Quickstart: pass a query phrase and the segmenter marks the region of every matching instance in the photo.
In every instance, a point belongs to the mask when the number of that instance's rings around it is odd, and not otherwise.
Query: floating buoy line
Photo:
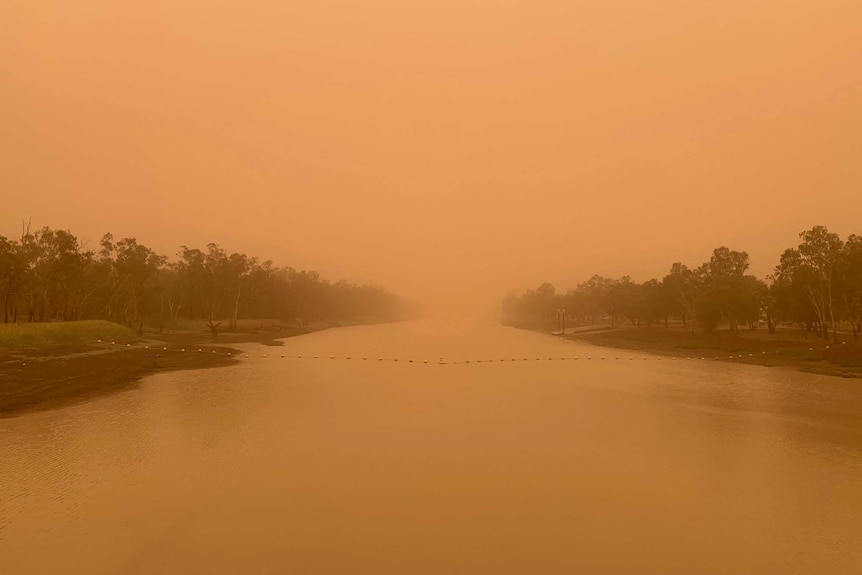
[[[164,346],[146,346],[135,346],[134,349],[152,351],[159,357],[165,354],[174,354],[195,353],[231,357],[239,359],[266,359],[320,361],[341,361],[364,362],[371,361],[430,365],[454,365],[485,364],[521,362],[592,361],[629,361],[640,360],[644,361],[711,360],[728,360],[761,357],[771,354],[780,354],[780,351],[743,354],[724,356],[688,356],[684,357],[666,356],[636,356],[604,355],[540,357],[512,357],[454,360],[441,357],[435,358],[408,358],[359,355],[311,354],[264,354],[243,352],[237,353],[199,348],[175,348]],[[112,345],[132,348],[130,344],[121,345],[111,341]]]
[[[636,357],[632,356],[607,355],[541,357],[512,357],[463,360],[452,360],[441,357],[434,359],[425,358],[424,359],[359,355],[309,354],[262,354],[243,352],[237,353],[199,348],[173,348],[165,346],[135,345],[134,349],[155,352],[155,357],[161,357],[165,354],[194,353],[223,356],[241,359],[264,359],[326,361],[336,360],[358,362],[368,361],[433,365],[491,364],[505,362],[541,362],[564,361],[633,361],[637,359],[644,361],[675,361],[679,360],[714,361],[721,361],[760,358],[771,355],[780,355],[782,351],[762,351],[758,353],[703,356],[687,356],[683,357],[654,355]],[[27,366],[27,360],[14,360],[5,363]],[[110,346],[133,348],[132,344],[119,344],[110,341]],[[45,361],[52,358],[32,358],[28,361]],[[98,339],[95,343],[102,344],[108,343]],[[812,347],[808,351],[815,351]]]

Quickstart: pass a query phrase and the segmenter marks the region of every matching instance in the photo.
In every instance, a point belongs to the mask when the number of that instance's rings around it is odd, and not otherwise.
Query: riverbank
[[[27,412],[63,407],[110,393],[133,389],[148,375],[168,371],[229,367],[238,363],[234,356],[239,352],[229,345],[244,343],[259,343],[263,345],[280,345],[279,339],[296,336],[333,327],[338,324],[318,324],[301,329],[274,322],[242,322],[239,327],[241,331],[221,333],[214,342],[204,326],[190,323],[162,333],[146,331],[139,337],[130,333],[110,332],[120,337],[114,340],[82,340],[66,336],[68,343],[49,343],[26,347],[0,346],[0,418],[13,417]],[[163,352],[162,347],[173,349],[201,349],[200,353],[183,353]]]
[[[837,344],[810,336],[806,339],[796,330],[780,330],[773,335],[764,330],[741,330],[738,334],[722,331],[710,334],[690,331],[681,327],[645,327],[641,328],[610,328],[588,329],[565,334],[566,338],[605,347],[640,351],[653,354],[676,357],[704,358],[771,367],[793,367],[806,372],[834,376],[862,378],[862,342],[854,341],[850,334]]]

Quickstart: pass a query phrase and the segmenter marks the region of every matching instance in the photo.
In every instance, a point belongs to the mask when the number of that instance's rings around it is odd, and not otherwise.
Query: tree
[[[829,339],[829,326],[831,325],[833,337],[837,342],[836,321],[838,316],[836,308],[835,287],[840,272],[843,249],[843,243],[838,235],[830,232],[823,226],[816,226],[810,230],[800,233],[801,243],[797,248],[786,250],[782,256],[774,275],[776,279],[785,285],[792,286],[802,290],[815,316],[819,334],[825,339]]]
[[[724,320],[728,323],[731,331],[737,332],[739,323],[747,323],[751,325],[756,321],[759,314],[760,293],[756,278],[744,275],[749,265],[749,255],[743,251],[735,251],[723,246],[714,250],[710,260],[698,268],[696,274],[700,281],[701,291],[697,306],[698,321],[705,330],[712,331]]]
[[[697,275],[684,264],[677,262],[672,265],[669,273],[663,278],[662,282],[672,311],[679,315],[685,326],[688,321],[693,319],[696,312],[698,293],[700,287]],[[665,325],[667,325],[667,315],[665,315]]]
[[[3,309],[4,323],[9,323],[10,318],[13,322],[17,321],[17,308],[16,297],[21,275],[20,248],[18,244],[0,235],[0,295],[3,301]]]
[[[841,280],[840,284],[844,310],[847,318],[851,323],[854,339],[858,339],[862,328],[862,236],[850,235],[845,243],[841,256],[839,273]]]

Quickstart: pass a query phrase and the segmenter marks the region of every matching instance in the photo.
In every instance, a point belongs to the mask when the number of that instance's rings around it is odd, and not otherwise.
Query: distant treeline
[[[715,249],[709,261],[693,269],[681,263],[675,263],[663,278],[636,283],[628,275],[618,279],[595,276],[564,294],[558,294],[552,284],[546,283],[519,296],[509,294],[502,305],[504,323],[525,326],[549,326],[564,313],[569,325],[607,321],[614,325],[622,318],[634,325],[668,324],[669,319],[681,320],[683,324],[712,331],[724,324],[735,333],[741,325],[753,329],[763,322],[772,334],[779,324],[798,325],[804,333],[813,332],[825,338],[834,337],[840,322],[846,322],[857,339],[862,328],[862,236],[850,235],[845,241],[822,225],[800,233],[801,242],[798,247],[785,250],[772,274],[762,280],[746,273],[749,266],[749,254],[722,247]]]
[[[332,283],[320,278],[317,272],[274,266],[271,261],[259,262],[257,258],[240,253],[228,253],[215,243],[209,243],[204,250],[182,246],[174,261],[157,253],[134,238],[115,239],[110,233],[103,235],[98,249],[84,249],[72,232],[47,228],[32,232],[25,225],[19,240],[11,240],[0,235],[0,293],[4,323],[106,319],[141,329],[145,320],[167,327],[181,318],[209,321],[214,331],[217,324],[224,322],[223,328],[235,328],[238,318],[251,319],[269,318],[305,323],[316,320],[399,319],[414,313],[416,308],[378,286],[356,285],[343,281]]]

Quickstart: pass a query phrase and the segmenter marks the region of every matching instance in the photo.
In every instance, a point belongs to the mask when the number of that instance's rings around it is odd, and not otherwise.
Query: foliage
[[[754,329],[763,321],[771,334],[780,323],[800,326],[806,335],[812,331],[823,337],[836,339],[837,324],[842,321],[848,322],[856,339],[862,331],[862,237],[851,234],[845,242],[821,225],[800,233],[800,246],[785,250],[767,283],[748,273],[749,254],[723,246],[715,249],[708,261],[693,270],[681,262],[674,263],[662,280],[654,279],[638,284],[627,276],[617,279],[607,278],[596,275],[564,294],[558,294],[551,284],[545,284],[520,296],[510,293],[503,302],[503,318],[506,323],[517,325],[552,325],[555,311],[565,309],[568,324],[594,324],[602,320],[615,327],[621,316],[632,325],[668,323],[670,318],[679,319],[684,325],[698,326],[708,333],[724,325],[735,334],[741,325]]]
[[[46,228],[32,232],[25,226],[18,241],[0,236],[0,300],[3,304],[3,323],[65,321],[89,319],[101,319],[122,323],[141,330],[145,319],[157,321],[159,326],[170,325],[183,318],[208,320],[213,330],[225,319],[228,328],[236,329],[239,318],[272,318],[304,325],[313,320],[397,319],[414,312],[415,308],[378,286],[356,285],[341,281],[334,284],[320,278],[317,273],[278,267],[241,253],[229,253],[215,243],[208,244],[204,250],[182,246],[174,262],[132,238],[115,239],[111,233],[103,235],[98,251],[83,249],[71,231]]]

